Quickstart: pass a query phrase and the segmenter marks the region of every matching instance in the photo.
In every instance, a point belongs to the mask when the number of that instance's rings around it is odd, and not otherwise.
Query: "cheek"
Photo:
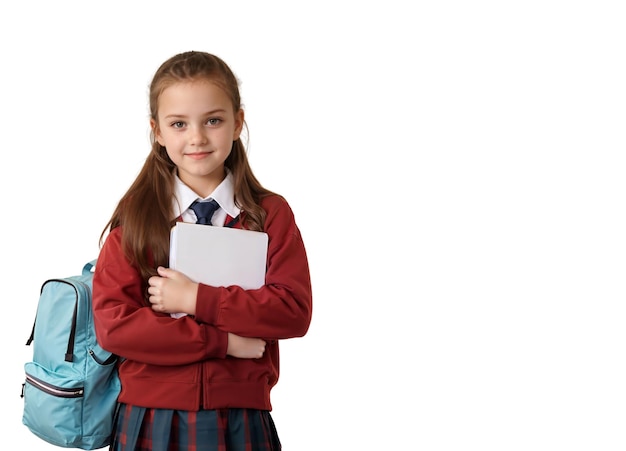
[[[180,141],[180,137],[176,133],[172,133],[169,129],[156,135],[157,142],[162,146],[166,148],[175,148],[179,146]]]
[[[161,145],[166,148],[165,149],[166,153],[172,162],[174,162],[176,161],[178,157],[176,152],[175,152],[169,147],[162,144]]]

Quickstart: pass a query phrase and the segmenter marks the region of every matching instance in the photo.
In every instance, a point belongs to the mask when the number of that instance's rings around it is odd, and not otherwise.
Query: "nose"
[[[203,145],[208,143],[208,138],[205,132],[202,127],[191,127],[190,132],[190,145]]]

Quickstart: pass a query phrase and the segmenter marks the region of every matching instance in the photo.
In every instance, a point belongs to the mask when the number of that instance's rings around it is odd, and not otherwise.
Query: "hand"
[[[190,315],[195,315],[196,304],[198,285],[179,271],[158,266],[157,271],[158,275],[151,277],[148,281],[149,285],[148,289],[149,301],[153,310],[157,312],[166,313],[186,313]]]
[[[228,340],[227,355],[239,358],[246,358],[257,359],[263,357],[267,343],[263,340],[258,338],[250,338],[242,337],[228,332]]]

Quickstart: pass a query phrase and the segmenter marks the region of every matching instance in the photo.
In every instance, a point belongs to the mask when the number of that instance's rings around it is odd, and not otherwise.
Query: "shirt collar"
[[[233,177],[230,171],[226,169],[227,174],[225,178],[211,194],[207,198],[202,198],[188,186],[175,173],[175,181],[173,205],[173,211],[176,219],[183,214],[193,202],[199,199],[204,200],[214,199],[218,202],[220,206],[232,219],[239,215],[241,210],[235,205],[234,196],[234,182]]]

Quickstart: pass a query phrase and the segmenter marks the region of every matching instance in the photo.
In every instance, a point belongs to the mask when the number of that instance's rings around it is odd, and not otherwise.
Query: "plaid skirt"
[[[174,410],[144,408],[120,403],[115,425],[112,442],[109,449],[113,451],[274,451],[282,450],[274,423],[269,411],[237,408],[210,410],[202,410],[197,412]]]

